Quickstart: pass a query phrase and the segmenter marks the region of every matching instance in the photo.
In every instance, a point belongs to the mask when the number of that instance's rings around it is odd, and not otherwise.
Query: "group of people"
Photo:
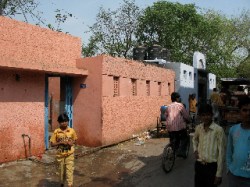
[[[195,160],[195,187],[215,187],[221,184],[222,180],[222,176],[223,164],[226,156],[226,161],[228,173],[229,187],[250,187],[250,99],[249,97],[239,102],[239,106],[241,118],[241,123],[237,124],[230,128],[226,147],[226,137],[223,128],[216,123],[213,117],[215,112],[210,104],[206,104],[199,107],[198,113],[201,123],[196,126],[192,141]],[[64,186],[65,179],[69,187],[73,187],[74,155],[74,145],[77,139],[76,131],[68,126],[69,118],[65,113],[58,116],[59,128],[56,129],[50,139],[51,146],[57,146],[57,159],[59,166],[61,186]],[[170,142],[175,141],[176,150],[179,150],[176,155],[185,157],[186,139],[189,138],[187,131],[187,124],[190,123],[196,113],[197,104],[194,93],[190,98],[191,102],[190,107],[190,115],[187,111],[185,107],[181,102],[181,98],[178,92],[172,92],[171,97],[172,103],[166,107],[166,129],[168,130],[170,138]]]
[[[198,110],[198,117],[201,122],[200,124],[196,126],[192,141],[193,141],[193,148],[195,160],[195,187],[216,187],[222,183],[222,173],[224,160],[226,159],[228,173],[229,187],[250,187],[250,99],[249,97],[239,101],[239,106],[241,118],[241,123],[235,125],[230,128],[226,144],[226,137],[223,128],[216,123],[216,117],[214,114],[215,111],[211,104],[205,104],[200,106]],[[187,124],[191,122],[190,116],[182,103],[178,102],[181,100],[179,93],[173,92],[171,96],[172,103],[166,108],[166,127],[169,133],[170,138],[170,142],[177,138],[175,141],[177,143],[176,148],[178,151],[177,155],[182,155],[185,150],[185,144],[181,142],[186,142],[187,134],[186,132]],[[198,103],[194,100],[191,106],[196,109]],[[197,111],[191,110],[194,114]],[[191,96],[195,98],[195,95]]]

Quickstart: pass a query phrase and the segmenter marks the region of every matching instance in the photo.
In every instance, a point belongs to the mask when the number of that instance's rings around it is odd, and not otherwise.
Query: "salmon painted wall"
[[[174,81],[175,73],[171,70],[154,66],[154,65],[145,64],[140,62],[121,58],[115,58],[108,56],[104,56],[102,73],[103,78],[102,117],[102,143],[105,145],[115,143],[131,138],[134,133],[144,130],[151,129],[156,127],[157,118],[160,113],[160,106],[170,103],[170,95],[174,90]],[[114,89],[113,76],[119,77],[119,88],[120,86],[119,96],[113,98]],[[137,79],[137,96],[132,96],[132,86],[131,79]],[[148,97],[146,90],[146,81],[150,81],[150,94]],[[161,94],[159,97],[159,87],[158,83],[161,83]]]
[[[35,70],[58,73],[78,74],[80,75],[86,73],[83,70],[76,68],[76,59],[81,57],[81,39],[73,36],[32,25],[4,17],[0,15],[0,26],[1,30],[0,35],[0,68],[3,67],[15,68],[28,69],[33,71]]]
[[[45,151],[44,134],[44,112],[45,108],[44,104],[45,92],[45,73],[61,76],[60,75],[80,76],[87,75],[87,70],[76,68],[76,59],[81,58],[81,42],[80,38],[75,37],[62,33],[57,32],[4,17],[0,15],[0,26],[1,30],[0,35],[0,115],[1,122],[0,127],[0,135],[3,139],[0,144],[1,151],[0,162],[5,162],[29,156],[28,143],[27,136],[23,142],[22,133],[31,136],[31,155],[41,154]],[[26,149],[23,148],[25,143]]]
[[[23,140],[22,134],[30,135],[31,139],[31,155],[37,155],[43,153],[45,149],[44,144],[44,79],[44,74],[40,74],[38,73],[34,74],[31,72],[27,72],[15,70],[6,70],[0,69],[0,137],[3,139],[0,143],[0,148],[1,152],[0,157],[0,162],[6,162],[22,158],[29,156],[29,138],[25,136]]]
[[[97,146],[102,145],[102,105],[101,107],[102,99],[102,66],[103,56],[98,56],[96,57],[84,58],[77,61],[79,68],[83,68],[88,70],[88,76],[83,78],[74,78],[74,88],[73,92],[74,96],[74,107],[73,111],[74,115],[74,127],[78,134],[78,143],[83,145],[90,146]],[[85,84],[87,88],[80,88],[80,84]]]
[[[173,71],[150,65],[146,65],[142,63],[121,58],[115,58],[104,55],[88,58],[78,60],[77,64],[82,67],[88,69],[89,75],[84,79],[79,79],[74,83],[74,87],[78,87],[78,89],[74,90],[75,94],[74,109],[74,127],[77,131],[80,137],[78,143],[89,146],[106,145],[120,142],[130,138],[134,133],[156,127],[157,116],[158,118],[161,105],[170,103],[170,93],[174,91],[174,78],[175,74]],[[114,98],[114,88],[113,77],[119,77],[120,89],[120,96]],[[131,89],[131,78],[137,79],[137,96],[132,96]],[[146,91],[146,80],[150,80],[150,96],[147,96]],[[82,83],[86,84],[86,88],[80,90],[79,85]],[[158,91],[159,87],[158,82],[161,82],[161,97]]]

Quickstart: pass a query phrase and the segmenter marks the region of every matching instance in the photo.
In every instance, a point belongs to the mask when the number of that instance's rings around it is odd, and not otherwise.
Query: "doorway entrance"
[[[57,119],[60,114],[65,113],[68,115],[69,119],[69,126],[72,127],[73,123],[73,116],[72,97],[72,93],[71,78],[67,76],[62,76],[46,75],[45,80],[45,145],[47,150],[49,147],[49,139],[51,135],[56,128],[58,128],[58,124]]]

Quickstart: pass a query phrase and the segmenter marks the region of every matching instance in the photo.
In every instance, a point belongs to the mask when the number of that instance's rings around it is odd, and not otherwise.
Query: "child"
[[[64,176],[66,175],[66,180],[68,184],[68,187],[72,187],[73,185],[73,181],[74,161],[74,146],[76,139],[77,141],[77,136],[74,129],[68,127],[69,118],[68,118],[67,114],[60,114],[58,118],[58,122],[60,126],[59,128],[55,129],[55,130],[50,140],[51,144],[52,147],[57,146],[57,161],[59,166],[59,170],[61,186],[64,186],[64,182],[65,180]]]
[[[195,187],[215,187],[221,184],[222,180],[222,174],[223,164],[225,153],[225,134],[223,128],[213,122],[213,116],[212,109],[211,105],[206,104],[199,108],[199,118],[203,123],[197,126],[193,138],[193,145],[194,155],[196,160],[195,165]]]

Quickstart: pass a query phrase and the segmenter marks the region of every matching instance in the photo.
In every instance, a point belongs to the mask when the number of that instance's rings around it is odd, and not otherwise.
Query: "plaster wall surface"
[[[173,71],[150,65],[146,65],[142,63],[121,58],[116,58],[104,55],[99,56],[77,60],[77,66],[88,69],[89,75],[83,79],[79,79],[74,83],[75,87],[82,83],[86,84],[86,88],[74,90],[76,100],[74,102],[74,128],[79,132],[79,142],[84,145],[92,146],[103,145],[108,145],[122,141],[132,137],[134,133],[156,127],[157,117],[159,116],[160,106],[170,103],[170,94],[174,89],[174,78],[175,74]],[[114,77],[119,77],[119,96],[114,97]],[[137,95],[132,95],[131,79],[136,79],[137,87]],[[150,95],[146,95],[146,80],[150,80]],[[161,82],[161,95],[159,95],[159,87],[158,82]]]
[[[218,87],[216,85],[216,75],[211,73],[209,73],[208,76],[208,85],[207,83],[208,87],[207,91],[208,91],[207,95],[207,99],[209,99],[213,89],[214,88]]]
[[[0,16],[0,29],[1,27],[0,38],[0,48],[0,67],[16,68],[42,71],[57,73],[66,73],[74,75],[78,75],[87,74],[86,70],[76,68],[76,59],[81,58],[81,42],[80,38],[75,37],[62,33],[53,31],[49,29],[42,28],[22,22]]]
[[[105,145],[119,142],[131,138],[134,133],[149,129],[156,128],[157,117],[160,115],[160,106],[171,103],[170,95],[174,90],[174,81],[175,73],[171,70],[170,70],[152,65],[147,65],[136,61],[119,58],[115,58],[108,56],[104,56],[102,73],[103,81],[102,113],[102,143]],[[114,88],[113,77],[119,77],[119,96],[113,98]],[[131,79],[136,79],[137,83],[137,94],[132,96],[132,86]],[[146,81],[150,81],[150,95],[146,95]],[[159,92],[159,85],[161,91]]]
[[[194,51],[193,60],[193,67],[199,69],[206,69],[206,62],[205,55],[197,51],[195,53]]]
[[[176,74],[175,87],[175,91],[179,92],[180,96],[181,94],[182,102],[186,105],[187,111],[189,108],[189,104],[188,99],[190,94],[195,93],[196,95],[197,96],[198,93],[195,81],[195,68],[189,65],[187,65],[183,63],[169,62],[171,63],[167,63],[166,66],[167,67],[174,70]],[[196,97],[196,99],[199,98],[197,97]]]
[[[2,140],[0,144],[1,153],[0,156],[0,162],[6,162],[27,157],[30,156],[29,153],[32,155],[37,155],[43,153],[45,148],[44,145],[44,74],[32,74],[31,72],[27,72],[15,70],[4,70],[0,69],[0,122],[1,120],[0,129],[0,136]],[[26,135],[23,139],[22,134],[29,135],[31,140],[30,151],[29,148],[29,140]]]
[[[98,57],[85,58],[77,60],[78,67],[88,69],[89,75],[85,77],[74,78],[73,89],[74,87],[73,93],[75,98],[73,102],[74,107],[73,112],[74,117],[73,121],[74,127],[78,135],[78,143],[83,145],[90,146],[97,146],[102,145],[102,66],[103,56],[96,56]],[[81,83],[82,84],[86,85],[86,88],[80,88]]]

